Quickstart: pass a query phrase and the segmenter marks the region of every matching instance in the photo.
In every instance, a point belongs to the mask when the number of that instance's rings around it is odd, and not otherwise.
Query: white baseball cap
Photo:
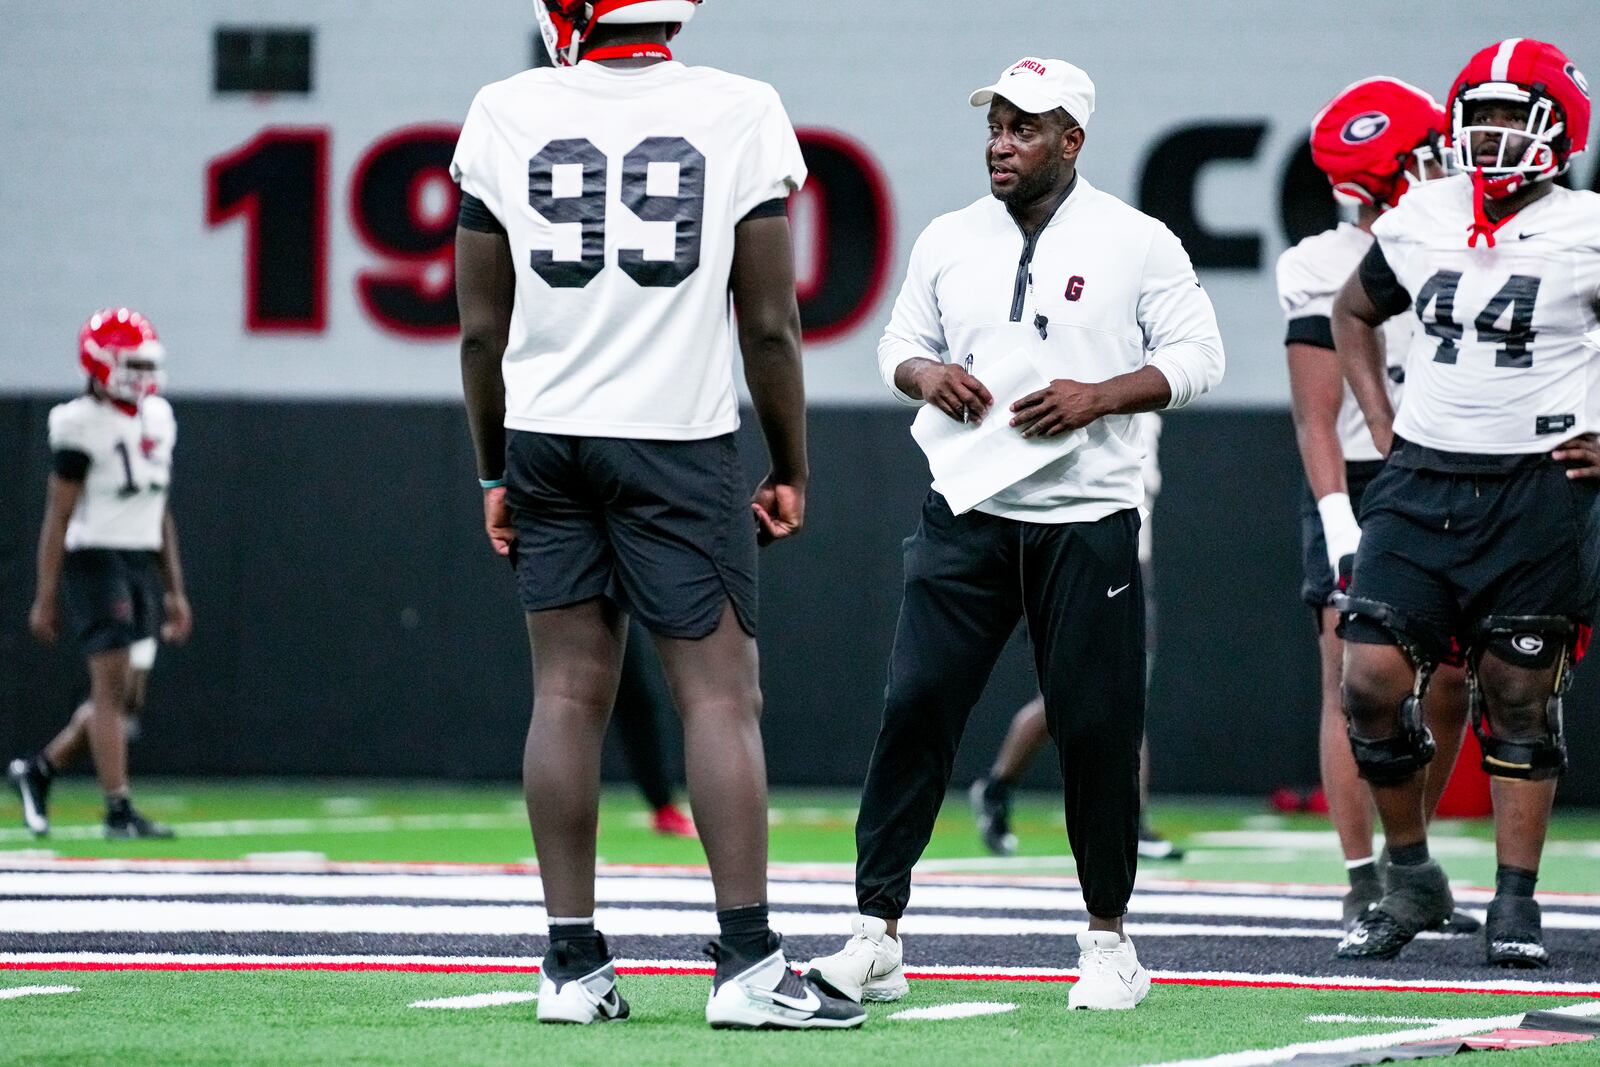
[[[1086,128],[1095,106],[1095,87],[1087,73],[1080,68],[1063,60],[1025,57],[1007,68],[992,85],[974,91],[968,100],[973,107],[987,106],[996,96],[1004,98],[1023,111],[1039,115],[1061,107],[1082,127]]]

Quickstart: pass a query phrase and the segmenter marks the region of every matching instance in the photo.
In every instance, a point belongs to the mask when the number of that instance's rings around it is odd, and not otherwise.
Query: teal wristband
[[[499,478],[490,480],[479,479],[479,485],[484,490],[488,490],[505,487],[506,481],[503,476]]]

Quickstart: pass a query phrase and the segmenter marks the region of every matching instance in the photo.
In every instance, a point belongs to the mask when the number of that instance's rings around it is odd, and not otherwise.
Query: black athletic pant
[[[1135,875],[1139,804],[1138,773],[1145,704],[1144,601],[1137,553],[1138,511],[1123,510],[1094,522],[1050,525],[1015,521],[974,511],[954,517],[941,494],[929,492],[918,530],[904,545],[904,593],[890,661],[883,723],[872,755],[857,823],[857,896],[861,914],[898,919],[908,903],[912,868],[927,845],[951,776],[957,747],[968,717],[1019,618],[1026,618],[1051,734],[1060,755],[1068,836],[1089,912],[1105,919],[1125,914]]]

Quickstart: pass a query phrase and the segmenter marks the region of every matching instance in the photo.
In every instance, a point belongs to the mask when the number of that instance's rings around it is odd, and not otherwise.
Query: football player
[[[1372,835],[1372,801],[1352,758],[1340,693],[1344,654],[1332,598],[1347,585],[1361,530],[1356,518],[1366,489],[1384,463],[1338,364],[1329,319],[1334,297],[1372,245],[1372,224],[1415,185],[1444,176],[1449,124],[1443,108],[1429,93],[1398,79],[1374,76],[1345,87],[1315,117],[1310,141],[1314,163],[1326,174],[1337,198],[1356,207],[1356,219],[1305,239],[1283,253],[1276,265],[1280,302],[1287,319],[1286,345],[1296,437],[1307,480],[1301,509],[1304,574],[1301,597],[1313,612],[1319,638],[1322,701],[1319,742],[1322,785],[1344,857],[1350,887],[1342,903],[1346,931],[1383,895]],[[1432,813],[1449,777],[1464,734],[1467,714],[1465,679],[1459,667],[1445,666],[1435,675],[1424,708],[1439,749],[1426,774],[1425,809]],[[1399,402],[1411,332],[1408,320],[1394,317],[1382,326],[1387,391],[1392,405]],[[1474,932],[1481,924],[1459,911],[1450,924],[1454,932]]]
[[[155,661],[156,638],[182,644],[192,627],[174,523],[168,504],[176,426],[171,406],[159,394],[165,353],[152,324],[139,313],[120,307],[96,312],[78,333],[80,362],[89,375],[85,395],[51,409],[48,434],[54,458],[37,558],[37,588],[28,623],[34,636],[52,644],[65,628],[86,655],[91,694],[56,738],[34,756],[11,761],[7,774],[21,796],[26,826],[37,836],[48,834],[48,798],[51,782],[88,746],[106,802],[104,832],[111,838],[167,838],[171,830],[144,817],[130,802],[127,766],[127,721],[142,701],[146,676]]]
[[[1427,184],[1372,224],[1375,241],[1336,298],[1331,324],[1340,360],[1386,465],[1365,492],[1354,575],[1341,624],[1347,645],[1344,698],[1356,766],[1372,786],[1392,858],[1384,895],[1339,945],[1342,958],[1390,958],[1454,907],[1445,874],[1428,853],[1423,771],[1436,751],[1421,708],[1431,675],[1442,662],[1465,662],[1472,717],[1493,782],[1498,870],[1486,927],[1486,959],[1508,967],[1544,967],[1549,961],[1533,892],[1557,779],[1566,765],[1561,702],[1589,633],[1600,541],[1594,528],[1593,432],[1600,427],[1600,377],[1594,364],[1600,297],[1600,197],[1553,181],[1588,144],[1591,106],[1583,76],[1559,47],[1514,37],[1490,46],[1471,58],[1449,92],[1453,146],[1464,174]],[[1396,413],[1390,401],[1379,329],[1386,319],[1415,313],[1404,401]]]
[[[516,562],[533,657],[534,704],[524,763],[525,790],[551,929],[537,1012],[541,1022],[595,1023],[626,1018],[609,949],[594,924],[594,866],[600,748],[617,689],[630,614],[652,632],[683,721],[689,791],[712,874],[720,935],[708,948],[717,965],[705,1017],[717,1028],[843,1028],[860,1026],[866,1013],[795,974],[768,923],[766,790],[755,635],[756,543],[790,537],[802,526],[808,474],[799,327],[786,199],[806,177],[798,141],[775,90],[764,83],[674,61],[668,42],[696,12],[696,0],[537,0],[534,7],[556,68],[530,70],[478,92],[451,165],[462,192],[457,258],[464,386],[491,544]],[[732,374],[736,339],[773,465],[750,500],[735,443],[739,409]]]
[[[1011,829],[1013,791],[1018,781],[1049,739],[1044,700],[1039,694],[1015,713],[989,774],[971,784],[969,798],[984,846],[994,855],[1007,856],[1015,853],[1018,841]],[[1141,471],[1145,490],[1144,511],[1147,517],[1140,527],[1138,553],[1145,597],[1147,678],[1153,668],[1155,647],[1155,607],[1153,561],[1153,525],[1149,519],[1162,483],[1157,453],[1162,421],[1157,413],[1145,412],[1133,417],[1145,450]],[[1140,771],[1140,815],[1137,850],[1140,859],[1182,860],[1183,850],[1156,831],[1149,821],[1149,788],[1150,764],[1147,739],[1141,746]]]

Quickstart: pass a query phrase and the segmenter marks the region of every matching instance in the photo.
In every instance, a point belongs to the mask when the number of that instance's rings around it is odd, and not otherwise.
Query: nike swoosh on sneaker
[[[1109,599],[1116,596],[1129,587],[1132,583],[1129,583],[1115,589],[1108,587],[1106,595]]]
[[[816,992],[808,987],[804,998],[797,998],[791,997],[774,990],[751,990],[749,991],[778,1005],[802,1012],[814,1012],[821,1008],[822,1003]]]

